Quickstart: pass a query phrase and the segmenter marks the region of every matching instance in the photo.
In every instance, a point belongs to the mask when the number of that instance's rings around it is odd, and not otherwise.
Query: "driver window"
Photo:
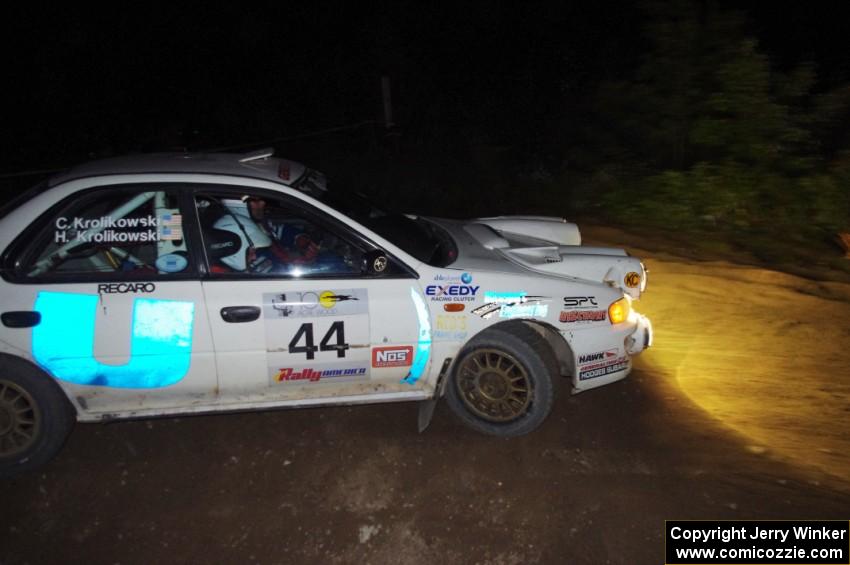
[[[29,255],[35,259],[19,269],[28,278],[64,278],[73,274],[115,274],[122,278],[153,278],[157,276],[190,271],[188,252],[183,237],[182,217],[174,194],[167,191],[130,192],[113,187],[81,198],[76,198],[51,219],[38,240],[36,253]]]
[[[349,276],[361,274],[363,252],[350,242],[279,199],[259,194],[223,195],[205,194],[197,196],[196,204],[210,272],[214,274],[243,274],[303,277]]]

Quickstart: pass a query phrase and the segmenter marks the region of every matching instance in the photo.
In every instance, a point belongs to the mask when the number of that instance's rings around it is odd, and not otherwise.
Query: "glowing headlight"
[[[608,317],[611,324],[616,324],[624,322],[628,319],[631,310],[630,299],[625,295],[624,297],[612,303],[608,309]]]

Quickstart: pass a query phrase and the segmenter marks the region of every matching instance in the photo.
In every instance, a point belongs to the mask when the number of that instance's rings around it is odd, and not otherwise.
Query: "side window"
[[[364,251],[347,238],[277,198],[256,194],[232,195],[202,194],[195,198],[206,253],[211,273],[249,273],[259,275],[281,275],[298,277],[355,276],[360,274]]]
[[[153,278],[187,272],[191,269],[187,248],[183,238],[183,222],[175,194],[169,191],[130,191],[115,187],[71,198],[69,203],[52,216],[35,239],[35,243],[23,264],[18,264],[17,270],[23,278],[69,279],[76,275],[89,276],[99,274],[108,279],[139,278]]]

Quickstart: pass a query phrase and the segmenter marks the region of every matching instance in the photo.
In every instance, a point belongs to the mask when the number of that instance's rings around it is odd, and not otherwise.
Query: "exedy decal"
[[[425,294],[433,301],[449,301],[470,302],[475,300],[476,294],[481,286],[461,285],[448,285],[444,286],[438,285],[428,285],[425,290]]]

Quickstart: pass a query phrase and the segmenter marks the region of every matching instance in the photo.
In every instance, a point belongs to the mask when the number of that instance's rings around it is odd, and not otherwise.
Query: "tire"
[[[76,419],[74,410],[58,385],[40,370],[24,361],[12,358],[2,358],[0,362],[0,478],[7,478],[44,465],[58,453],[71,430]]]
[[[545,338],[524,322],[507,322],[486,330],[468,342],[458,355],[446,393],[447,403],[456,416],[468,427],[485,434],[502,437],[513,437],[527,434],[541,425],[552,409],[559,373],[555,357]]]

